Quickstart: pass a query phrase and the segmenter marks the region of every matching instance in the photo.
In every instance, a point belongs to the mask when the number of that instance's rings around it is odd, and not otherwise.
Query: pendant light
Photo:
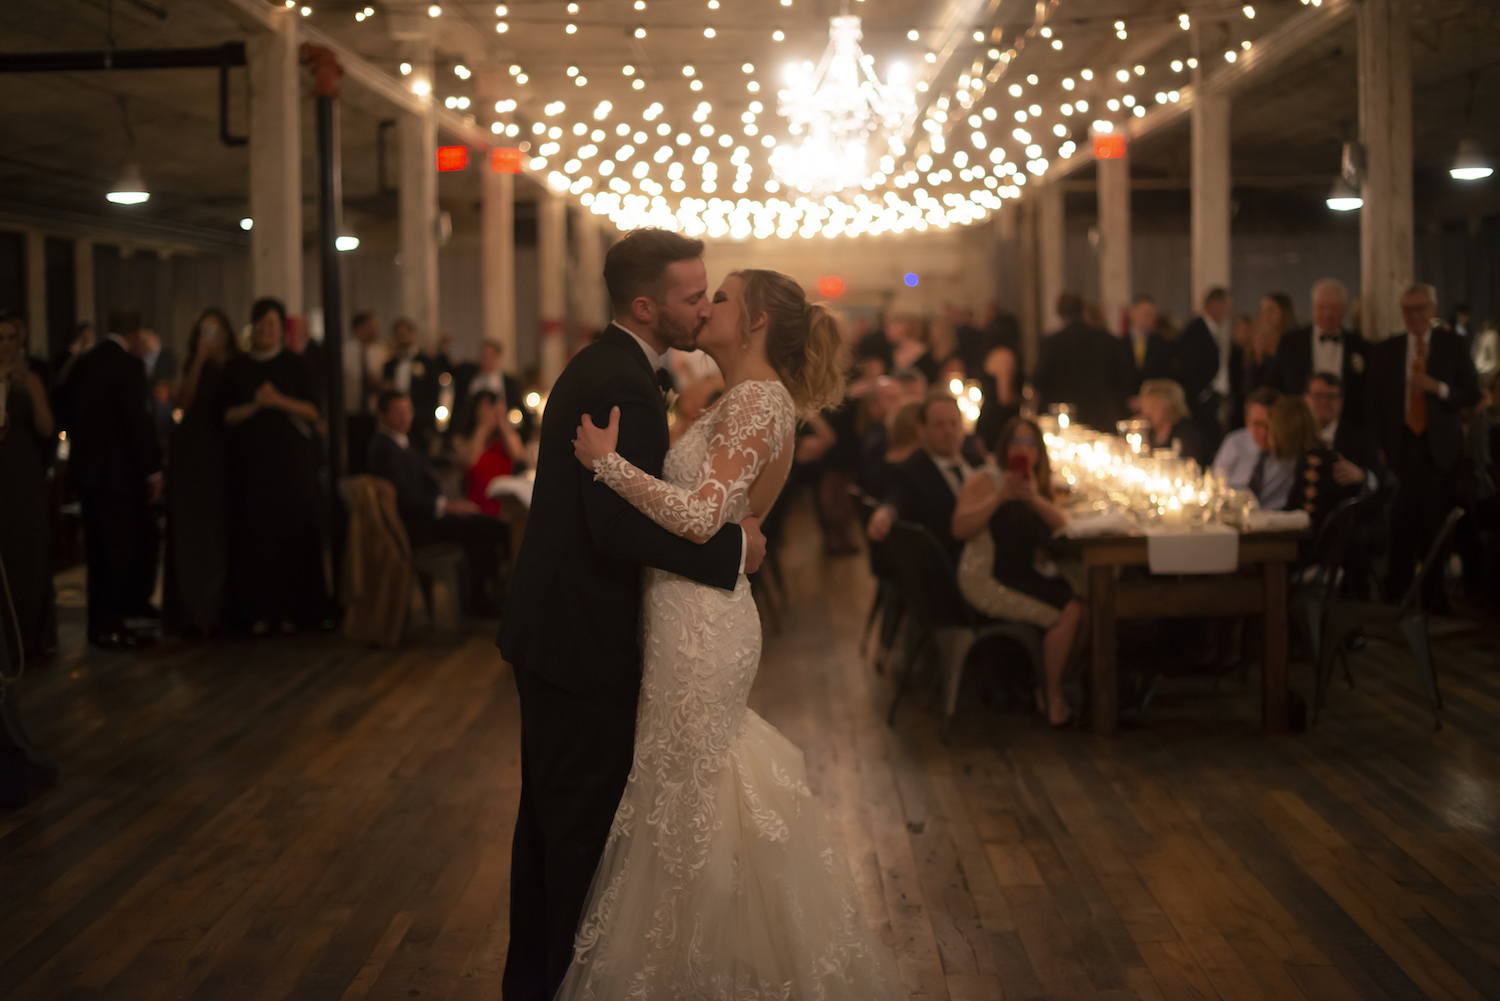
[[[1450,170],[1450,176],[1455,179],[1468,181],[1484,179],[1492,175],[1493,169],[1475,140],[1467,138],[1460,141],[1456,158]]]
[[[1343,177],[1339,177],[1335,182],[1326,199],[1326,203],[1329,208],[1336,211],[1350,211],[1360,209],[1363,203],[1361,195]]]
[[[106,198],[112,203],[130,205],[144,203],[151,197],[143,179],[139,166],[133,162],[126,164],[119,178],[106,194]]]

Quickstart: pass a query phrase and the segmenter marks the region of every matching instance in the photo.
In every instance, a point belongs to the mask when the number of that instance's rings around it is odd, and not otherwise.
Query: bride
[[[638,711],[633,765],[584,909],[572,962],[557,999],[904,999],[889,951],[863,921],[849,867],[834,847],[807,785],[801,751],[745,706],[762,650],[758,614],[744,575],[732,593],[654,569],[647,571],[644,605],[644,674]],[[808,304],[800,285],[776,271],[754,270],[731,274],[715,294],[713,311],[696,344],[716,360],[725,378],[725,394],[671,447],[658,480],[617,455],[618,407],[603,430],[585,416],[574,447],[584,466],[659,525],[695,542],[707,541],[725,523],[767,513],[788,478],[798,414],[810,414],[841,399],[840,340],[835,320],[826,307]]]

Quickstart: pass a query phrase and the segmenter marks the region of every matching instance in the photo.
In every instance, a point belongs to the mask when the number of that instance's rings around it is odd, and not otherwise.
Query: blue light
[[[915,273],[907,273],[904,277],[905,284],[909,287],[916,287],[919,282],[919,276]]]

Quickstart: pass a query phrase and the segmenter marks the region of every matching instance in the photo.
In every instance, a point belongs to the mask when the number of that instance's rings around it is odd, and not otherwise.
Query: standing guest
[[[1212,465],[1230,488],[1252,491],[1263,510],[1283,510],[1290,494],[1295,462],[1273,453],[1270,439],[1270,409],[1282,395],[1272,387],[1263,386],[1249,393],[1245,409],[1245,426],[1225,436]]]
[[[1325,278],[1316,283],[1312,290],[1312,324],[1287,332],[1278,345],[1275,361],[1269,381],[1285,394],[1300,396],[1306,391],[1311,378],[1316,371],[1339,375],[1350,421],[1362,422],[1364,411],[1364,384],[1370,346],[1359,334],[1345,328],[1344,322],[1348,307],[1348,294],[1343,284],[1332,278]]]
[[[1326,445],[1318,433],[1317,423],[1310,408],[1301,396],[1282,395],[1271,408],[1269,442],[1276,457],[1295,462],[1291,486],[1284,510],[1304,510],[1309,515],[1314,535],[1318,532],[1327,516],[1341,503],[1359,494],[1364,483],[1360,478],[1348,483],[1341,483],[1334,473],[1339,460],[1338,454]]]
[[[164,579],[164,619],[169,628],[195,635],[208,635],[222,626],[229,556],[228,491],[225,430],[220,402],[221,386],[226,364],[240,353],[227,316],[215,307],[201,314],[189,336],[187,347],[188,362],[175,403],[183,414],[171,437],[168,456],[166,565]]]
[[[932,357],[927,341],[925,323],[918,317],[907,315],[899,315],[892,318],[887,327],[886,333],[891,345],[892,372],[912,368],[920,372],[930,385],[935,382],[938,372],[938,361]]]
[[[1228,289],[1216,286],[1206,293],[1200,313],[1185,327],[1179,340],[1179,363],[1178,378],[1190,408],[1192,419],[1209,448],[1216,448],[1224,433],[1225,411],[1230,405],[1234,347],[1231,318],[1232,298]]]
[[[1121,370],[1125,373],[1124,394],[1129,411],[1135,412],[1141,384],[1148,379],[1175,379],[1177,367],[1177,344],[1161,331],[1157,309],[1152,296],[1141,294],[1136,296],[1128,312],[1128,329],[1119,343],[1121,351]]]
[[[1049,461],[1038,426],[1025,418],[1011,419],[995,443],[994,455],[1005,459],[1005,470],[993,459],[980,466],[983,475],[968,477],[951,519],[953,537],[966,541],[958,570],[958,581],[966,599],[985,615],[1033,624],[1046,632],[1043,639],[1045,687],[1036,687],[1037,707],[1054,727],[1066,725],[1073,718],[1062,691],[1063,677],[1083,619],[1083,607],[1065,578],[1043,574],[1038,568],[1043,546],[1069,519],[1054,502]]]
[[[519,380],[503,370],[504,348],[499,341],[487,338],[481,342],[478,363],[462,363],[453,369],[456,407],[461,414],[470,397],[479,392],[486,391],[495,394],[501,405],[501,416],[509,426],[509,417],[512,412],[519,412],[520,419],[515,428],[523,444],[530,441],[536,426],[536,415],[526,404]],[[522,461],[525,454],[517,454],[515,458]]]
[[[146,544],[155,545],[155,525],[149,510],[162,493],[161,449],[147,408],[146,372],[140,361],[140,316],[134,308],[118,308],[110,312],[108,335],[93,349],[79,356],[59,393],[59,410],[70,441],[69,474],[80,501],[88,566],[88,633],[90,642],[107,649],[126,650],[145,640],[128,629],[125,619],[154,617],[149,588],[143,590],[140,551]]]
[[[1141,384],[1139,396],[1141,414],[1151,427],[1153,448],[1176,448],[1178,455],[1202,465],[1208,464],[1210,452],[1202,434],[1190,416],[1183,388],[1175,381],[1168,379],[1148,379]]]
[[[1235,321],[1230,360],[1229,380],[1230,394],[1227,407],[1220,407],[1225,433],[1243,427],[1243,416],[1246,397],[1254,387],[1250,382],[1249,358],[1253,349],[1260,319],[1242,313]]]
[[[12,316],[0,316],[0,561],[3,565],[11,609],[19,625],[19,635],[13,635],[10,616],[0,611],[0,640],[12,651],[19,640],[26,664],[45,659],[56,648],[56,621],[52,577],[47,474],[55,425],[42,378],[27,365],[19,322]]]
[[[865,362],[879,362],[879,372],[868,373],[874,375],[890,374],[894,369],[891,340],[877,315],[872,330],[868,321],[862,317],[856,320],[854,337],[855,341],[854,356],[862,368]]]
[[[447,499],[427,458],[411,446],[408,436],[414,418],[411,402],[406,395],[388,389],[380,395],[377,405],[378,431],[370,441],[367,467],[371,475],[384,478],[394,486],[399,514],[412,548],[448,541],[457,542],[465,554],[464,607],[472,614],[490,614],[496,611],[495,591],[505,531],[503,523],[481,513],[479,505],[469,499]]]
[[[927,353],[938,376],[929,376],[930,381],[948,381],[942,374],[951,367],[957,369],[959,379],[969,379],[968,363],[962,355],[957,329],[948,316],[938,316],[927,325]],[[920,358],[912,365],[926,372],[926,364]]]
[[[252,306],[251,350],[228,359],[221,384],[220,405],[228,431],[230,555],[226,607],[231,620],[260,636],[275,626],[285,632],[322,623],[330,610],[324,573],[315,436],[320,423],[314,375],[303,358],[284,348],[286,314],[280,301],[264,297]]]
[[[861,399],[857,429],[862,429],[859,442],[860,460],[859,486],[867,495],[877,497],[884,495],[884,486],[874,490],[890,440],[891,422],[900,406],[900,387],[892,380],[881,376],[871,384]]]
[[[140,358],[146,370],[148,402],[160,440],[165,443],[174,426],[173,414],[176,385],[179,373],[178,361],[174,351],[163,343],[159,334],[154,329],[142,329]]]
[[[67,347],[55,352],[51,359],[51,369],[54,376],[55,384],[61,384],[70,372],[79,357],[95,346],[97,338],[93,323],[81,320],[74,328],[74,335]]]
[[[479,506],[480,512],[497,517],[501,511],[501,500],[487,496],[487,488],[493,479],[515,473],[515,456],[522,453],[520,439],[505,417],[502,399],[486,388],[471,395],[455,422],[451,439],[455,459],[458,466],[465,471],[465,497]]]
[[[1468,303],[1460,302],[1455,304],[1450,314],[1449,326],[1460,338],[1472,356],[1475,344],[1475,336],[1477,332],[1473,324],[1471,308]]]
[[[425,454],[429,454],[430,439],[435,429],[436,411],[441,393],[439,365],[418,347],[416,324],[409,319],[400,317],[393,325],[389,356],[383,368],[383,387],[408,395],[412,403],[414,415],[410,438],[414,447]]]
[[[343,342],[343,369],[344,405],[346,418],[347,467],[350,474],[362,473],[368,444],[375,430],[376,419],[373,410],[374,395],[379,391],[385,352],[379,344],[379,324],[375,315],[366,310],[354,314],[351,324],[351,337]]]
[[[1245,375],[1247,390],[1267,384],[1279,390],[1276,359],[1282,337],[1297,327],[1295,308],[1289,296],[1277,291],[1261,299],[1261,310],[1250,347],[1245,356]]]
[[[1368,404],[1370,420],[1377,433],[1386,464],[1395,474],[1397,485],[1391,515],[1387,596],[1398,600],[1404,594],[1442,522],[1457,501],[1456,472],[1465,447],[1461,410],[1479,402],[1477,370],[1457,333],[1433,323],[1437,307],[1435,290],[1427,284],[1413,284],[1403,293],[1400,302],[1405,332],[1381,342],[1372,351]],[[1432,573],[1424,600],[1431,611],[1444,608],[1443,573]]]
[[[1065,292],[1058,297],[1056,310],[1064,323],[1063,328],[1045,338],[1041,345],[1033,382],[1039,398],[1038,407],[1043,410],[1058,404],[1069,405],[1074,421],[1099,430],[1112,431],[1120,418],[1124,384],[1130,377],[1123,369],[1120,345],[1109,333],[1084,321],[1084,299],[1075,293]]]
[[[884,541],[895,518],[916,522],[927,528],[945,549],[956,564],[962,545],[952,534],[952,514],[964,482],[974,470],[963,456],[964,432],[961,415],[956,400],[944,390],[931,390],[918,415],[921,447],[892,470],[892,483],[884,503],[873,514],[867,527],[868,536],[875,541]]]

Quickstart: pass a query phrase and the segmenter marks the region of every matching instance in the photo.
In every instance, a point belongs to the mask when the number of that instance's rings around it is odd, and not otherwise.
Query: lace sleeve
[[[722,527],[764,467],[780,455],[792,415],[790,399],[778,382],[745,382],[726,393],[714,417],[707,456],[695,482],[689,487],[679,487],[647,474],[614,451],[594,463],[596,477],[663,528],[696,542],[707,541]]]

